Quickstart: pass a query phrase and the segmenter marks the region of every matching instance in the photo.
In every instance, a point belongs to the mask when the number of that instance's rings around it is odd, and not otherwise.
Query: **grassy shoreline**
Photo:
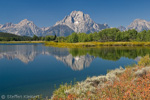
[[[150,42],[85,42],[71,43],[61,42],[57,42],[49,41],[51,42],[47,41],[0,41],[0,44],[10,44],[25,43],[43,43],[47,46],[57,47],[64,48],[82,48],[91,47],[89,48],[94,47],[110,46],[129,46],[127,47],[134,46],[150,46]]]
[[[0,41],[0,44],[12,44],[23,43],[21,44],[28,43],[44,43],[44,41]]]
[[[150,46],[150,42],[85,42],[71,43],[67,43],[63,42],[59,43],[60,42],[56,43],[58,42],[45,42],[45,45],[48,46],[56,47],[65,48],[82,48],[91,47],[95,47],[110,46]]]

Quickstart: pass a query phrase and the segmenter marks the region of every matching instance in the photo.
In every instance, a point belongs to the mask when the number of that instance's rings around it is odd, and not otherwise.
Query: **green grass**
[[[56,43],[58,42],[45,42],[45,45],[48,46],[56,47],[67,48],[79,48],[94,47],[109,46],[150,46],[150,42],[85,42],[71,43],[67,43],[63,42],[59,43],[60,42]]]
[[[59,42],[61,43],[57,42],[49,41],[51,42],[46,41],[48,42],[42,41],[0,41],[0,44],[5,44],[20,43],[45,43],[46,46],[58,47],[63,48],[84,48],[91,47],[89,48],[94,47],[110,46],[150,46],[150,42],[85,42],[71,43]]]

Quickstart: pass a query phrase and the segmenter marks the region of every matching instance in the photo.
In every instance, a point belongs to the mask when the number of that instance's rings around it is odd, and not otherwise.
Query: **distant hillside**
[[[0,37],[22,37],[20,36],[8,33],[0,32]]]
[[[0,41],[22,41],[31,40],[33,38],[26,36],[20,36],[8,33],[0,32]]]

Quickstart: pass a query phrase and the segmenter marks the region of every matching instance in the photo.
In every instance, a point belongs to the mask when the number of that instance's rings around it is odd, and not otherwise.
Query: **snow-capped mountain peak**
[[[130,29],[135,29],[139,32],[145,30],[149,30],[150,28],[150,22],[147,21],[142,19],[136,19],[127,27],[128,31]]]
[[[23,20],[18,23],[19,26],[29,25],[33,25],[35,24],[31,21],[29,21],[26,19]]]
[[[29,20],[25,19],[21,21],[17,24],[9,23],[7,23],[1,26],[0,30],[4,32],[6,32],[18,35],[25,36],[31,36],[35,35],[40,36],[42,35],[42,30],[35,25],[32,21],[27,21]]]
[[[10,22],[11,23],[7,23],[1,26],[1,28],[5,28],[14,27],[16,25],[14,24]]]
[[[56,25],[66,25],[76,32],[83,32],[88,33],[92,32],[99,31],[101,30],[100,26],[93,21],[88,14],[85,14],[81,11],[73,11],[69,14],[71,15],[66,16],[63,20],[56,22],[55,26]],[[104,27],[105,25],[103,24],[103,29],[108,28],[108,26],[106,27]]]

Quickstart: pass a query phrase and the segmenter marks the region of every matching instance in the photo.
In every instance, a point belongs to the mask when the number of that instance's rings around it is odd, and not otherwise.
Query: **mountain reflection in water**
[[[132,59],[136,59],[134,60],[139,61],[141,57],[147,55],[145,54],[150,54],[150,48],[131,47],[112,47],[94,48],[78,48],[70,49],[64,48],[46,47],[42,44],[32,44],[18,45],[20,44],[11,45],[7,44],[9,45],[0,45],[0,59],[5,58],[9,60],[18,59],[24,63],[28,64],[28,63],[32,61],[39,55],[47,55],[54,56],[57,60],[62,61],[65,65],[69,66],[72,70],[82,70],[87,67],[89,67],[93,60],[98,57],[103,59],[108,60],[116,61],[120,59],[122,57],[126,57]]]

